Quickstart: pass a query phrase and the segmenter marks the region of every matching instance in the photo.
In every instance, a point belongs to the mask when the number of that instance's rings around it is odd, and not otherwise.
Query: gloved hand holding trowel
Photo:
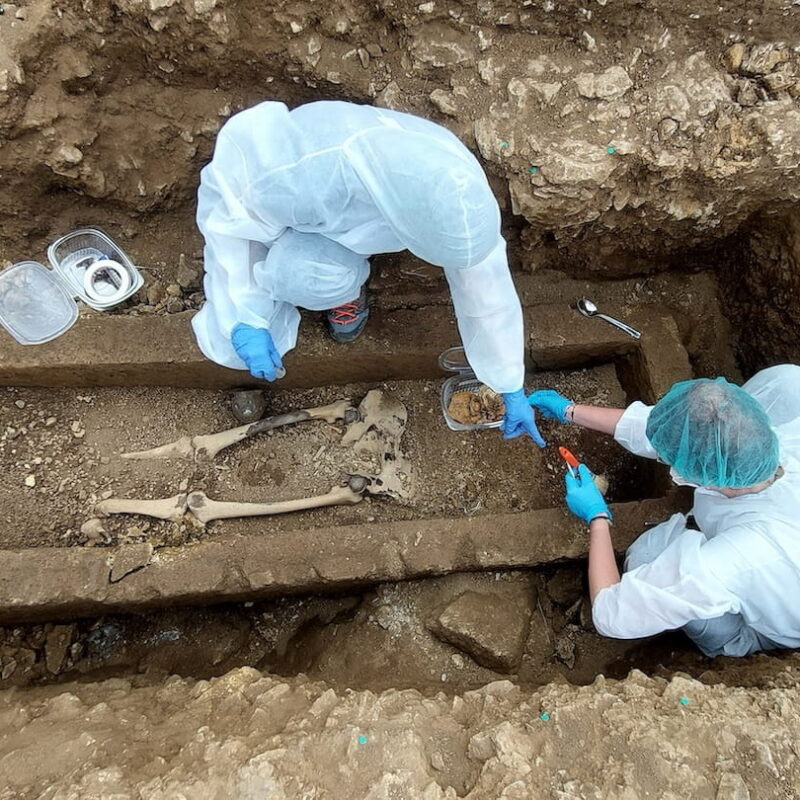
[[[601,589],[619,582],[619,575],[610,534],[610,523],[613,517],[603,495],[595,482],[595,477],[586,465],[579,462],[569,450],[561,446],[558,450],[568,465],[565,477],[566,493],[566,502],[570,511],[589,525],[590,542],[589,547],[589,586],[592,600]]]

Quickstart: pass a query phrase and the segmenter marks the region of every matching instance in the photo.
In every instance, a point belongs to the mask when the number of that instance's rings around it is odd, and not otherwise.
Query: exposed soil
[[[679,669],[714,684],[736,666],[735,684],[756,685],[781,673],[780,659],[759,673],[757,665],[766,663],[763,656],[742,660],[704,658],[681,633],[640,641],[620,641],[599,636],[592,627],[583,562],[538,570],[463,574],[383,585],[360,595],[285,598],[274,601],[192,609],[169,609],[144,615],[115,615],[65,624],[26,625],[0,628],[0,688],[74,679],[91,680],[141,673],[154,682],[171,673],[205,679],[245,665],[285,676],[304,674],[340,689],[415,688],[428,694],[438,691],[461,692],[504,677],[531,688],[562,678],[574,684],[590,684],[598,674],[621,679],[633,668],[667,676]],[[530,619],[520,664],[510,673],[485,668],[468,653],[443,641],[431,630],[433,621],[450,602],[466,591],[507,598],[509,619],[520,612]]]
[[[199,488],[217,500],[264,502],[323,494],[341,482],[345,473],[374,471],[374,464],[341,444],[344,425],[310,421],[241,443],[219,454],[212,464],[180,460],[132,461],[119,458],[122,452],[149,448],[188,435],[215,432],[236,424],[228,410],[229,395],[221,392],[140,388],[80,390],[2,389],[2,412],[6,427],[0,438],[0,463],[8,479],[0,489],[0,544],[7,548],[86,543],[79,529],[91,516],[94,503],[109,496],[155,499]],[[504,441],[499,431],[450,432],[442,420],[438,381],[412,381],[386,384],[409,409],[409,421],[402,445],[416,474],[416,495],[405,500],[368,499],[356,506],[332,508],[239,523],[237,530],[261,534],[274,530],[375,521],[518,511],[557,506],[563,498],[562,466],[554,445],[542,451],[526,440]],[[541,428],[554,444],[566,444],[611,481],[611,500],[624,500],[644,495],[652,484],[648,465],[582,431],[545,422]],[[626,401],[611,364],[589,370],[537,374],[530,377],[529,388],[553,386],[579,401],[622,406]],[[193,538],[224,532],[226,523],[218,521],[202,532],[182,524],[122,516],[105,521],[110,541],[151,541],[155,546],[179,544]],[[269,414],[316,406],[349,396],[357,404],[370,387],[361,385],[271,393]]]
[[[138,296],[112,313],[169,315],[201,304],[202,243],[193,223],[195,188],[220,126],[234,111],[266,98],[295,104],[316,98],[342,98],[412,111],[448,125],[482,159],[503,209],[517,285],[525,303],[570,302],[580,296],[673,313],[697,375],[739,377],[778,360],[799,358],[797,281],[800,228],[792,205],[800,196],[800,44],[792,0],[745,8],[740,1],[536,3],[343,0],[337,4],[151,0],[34,0],[0,6],[0,215],[0,264],[43,256],[47,243],[76,226],[102,226],[135,258],[147,280]],[[704,659],[677,633],[638,643],[604,639],[592,631],[582,564],[562,564],[535,571],[462,575],[384,585],[354,596],[287,598],[270,602],[0,629],[0,687],[81,679],[81,683],[0,695],[0,798],[203,797],[426,799],[675,797],[729,800],[795,797],[797,777],[798,659],[768,654],[738,661]],[[108,495],[155,498],[200,488],[216,499],[266,501],[324,493],[348,472],[371,466],[340,444],[344,426],[307,423],[239,444],[209,463],[122,461],[119,453],[233,425],[224,393],[143,388],[120,390],[0,390],[0,548],[104,545],[80,532],[96,501]],[[488,431],[453,433],[442,422],[437,381],[391,383],[410,412],[403,447],[415,471],[416,495],[235,524],[255,536],[304,527],[532,510],[563,504],[561,443],[609,479],[611,501],[652,495],[654,469],[600,437],[544,421],[547,450]],[[484,598],[526,633],[517,664],[502,674],[483,665],[481,648],[446,643],[441,619],[467,592]],[[442,272],[402,255],[373,259],[373,302],[388,307],[447,304]],[[616,405],[627,401],[611,364],[589,370],[531,376],[527,389],[553,386],[575,400]],[[138,518],[107,520],[107,544],[148,541],[159,547],[225,534],[230,523],[212,523],[205,529]],[[321,404],[348,395],[358,401],[371,385],[271,393],[270,413]],[[716,273],[734,330],[720,312]],[[634,666],[671,682],[634,674],[615,685]]]

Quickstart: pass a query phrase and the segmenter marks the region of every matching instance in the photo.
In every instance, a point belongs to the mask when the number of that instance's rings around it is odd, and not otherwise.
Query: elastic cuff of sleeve
[[[613,521],[613,517],[610,511],[608,511],[596,515],[591,518],[588,522],[589,525],[596,520],[601,519],[606,520],[610,525]]]

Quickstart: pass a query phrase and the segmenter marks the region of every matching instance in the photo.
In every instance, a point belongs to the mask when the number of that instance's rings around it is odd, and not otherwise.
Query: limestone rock
[[[740,70],[744,74],[754,76],[765,75],[771,71],[780,64],[788,60],[788,54],[787,50],[778,48],[773,44],[765,44],[753,47],[741,64]]]
[[[748,788],[742,777],[737,773],[724,773],[719,782],[716,800],[750,800],[750,793]]]
[[[468,591],[456,598],[431,625],[431,630],[441,639],[464,651],[482,666],[501,672],[512,672],[520,663],[530,623],[530,608],[520,603],[512,603],[503,596]]]
[[[115,552],[109,577],[110,582],[114,583],[121,580],[131,573],[147,565],[153,553],[153,548],[152,544],[145,542],[121,547]]]
[[[46,635],[45,646],[45,661],[48,671],[54,674],[59,674],[63,668],[68,650],[70,646],[77,626],[73,624],[71,625],[57,625]]]
[[[200,273],[198,269],[188,264],[184,254],[180,254],[179,260],[179,264],[176,276],[177,283],[181,288],[190,290],[195,289],[199,286],[199,281]]]
[[[161,280],[155,280],[151,285],[147,287],[146,294],[148,302],[151,305],[156,306],[166,298],[166,285]]]
[[[758,101],[758,95],[754,86],[750,81],[742,81],[738,89],[736,97],[738,103],[743,106],[747,107],[756,105]]]
[[[723,55],[723,61],[727,69],[733,72],[738,70],[742,63],[746,50],[745,44],[738,42],[729,47]]]
[[[457,107],[454,101],[453,95],[449,92],[439,89],[435,89],[430,95],[431,102],[443,113],[449,116],[455,116],[457,112]]]
[[[601,73],[580,73],[574,78],[579,94],[587,98],[612,99],[621,97],[634,85],[625,69],[619,66],[614,66]]]

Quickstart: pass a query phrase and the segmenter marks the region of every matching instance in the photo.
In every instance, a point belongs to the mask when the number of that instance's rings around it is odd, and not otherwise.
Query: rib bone
[[[253,423],[213,434],[190,437],[186,436],[175,441],[149,450],[131,452],[122,454],[122,458],[134,460],[153,460],[177,458],[191,458],[212,460],[220,451],[243,440],[267,431],[308,420],[320,419],[330,423],[342,420],[354,421],[357,413],[350,400],[344,399],[324,406],[294,411],[266,418]]]
[[[169,498],[157,500],[115,499],[110,499],[102,501],[95,506],[95,513],[99,516],[107,516],[113,514],[137,514],[170,521],[179,521],[188,510],[188,499],[187,494],[183,493]]]

